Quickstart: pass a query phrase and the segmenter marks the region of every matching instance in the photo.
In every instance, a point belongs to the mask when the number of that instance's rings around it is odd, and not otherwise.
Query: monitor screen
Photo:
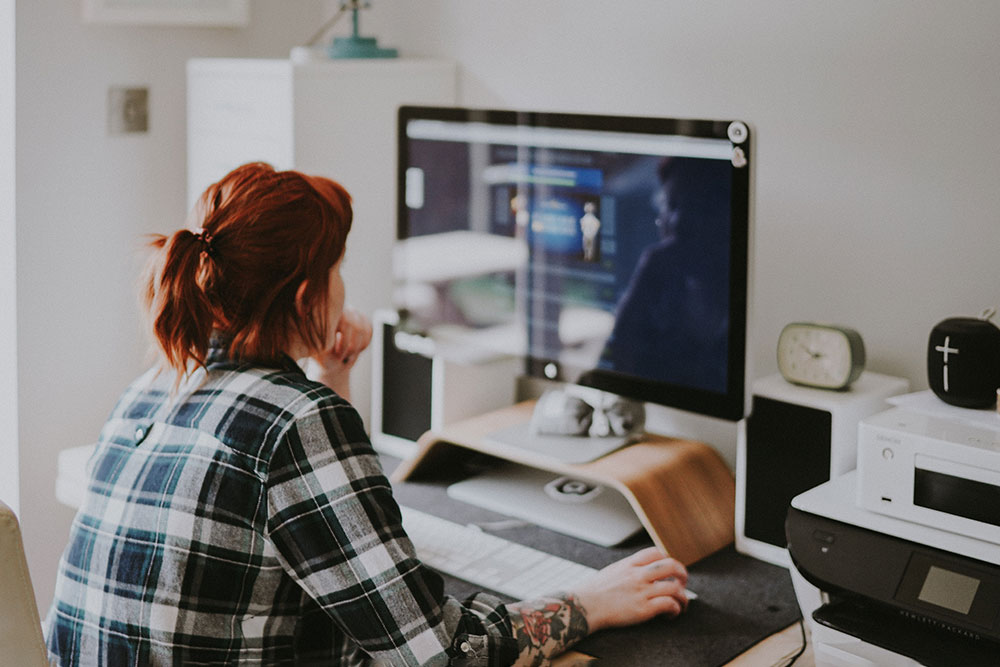
[[[524,355],[529,375],[599,388],[623,396],[727,419],[742,419],[746,410],[746,346],[751,154],[749,129],[741,122],[420,107],[403,107],[399,112],[398,241],[394,264],[396,280],[395,304],[409,324],[452,346]]]

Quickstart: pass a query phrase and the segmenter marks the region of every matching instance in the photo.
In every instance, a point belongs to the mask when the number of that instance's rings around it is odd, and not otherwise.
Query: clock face
[[[853,330],[839,327],[806,323],[794,323],[786,326],[779,337],[777,355],[779,370],[786,379],[794,383],[829,389],[844,389],[860,375],[864,365],[864,349],[860,336]]]

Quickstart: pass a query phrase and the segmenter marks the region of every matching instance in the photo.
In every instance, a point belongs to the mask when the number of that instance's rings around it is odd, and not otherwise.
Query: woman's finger
[[[627,557],[626,562],[635,565],[642,566],[660,560],[667,558],[656,546],[645,548]]]
[[[664,597],[670,597],[676,599],[681,605],[682,609],[687,607],[688,600],[685,592],[684,585],[676,580],[660,580],[649,584],[646,592],[648,599],[652,599]]]
[[[688,574],[686,569],[680,562],[673,559],[663,559],[643,566],[644,570],[643,574],[646,581],[653,581],[665,579],[674,579],[685,585],[688,578]]]

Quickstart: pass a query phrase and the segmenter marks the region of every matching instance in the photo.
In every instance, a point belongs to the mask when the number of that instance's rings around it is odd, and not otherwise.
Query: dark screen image
[[[590,143],[600,130],[581,130],[536,142],[468,130],[472,124],[440,123],[430,132],[412,131],[406,140],[401,237],[424,245],[423,264],[402,276],[396,303],[426,329],[445,326],[467,331],[471,340],[499,340],[506,328],[505,348],[523,351],[544,374],[555,379],[599,385],[602,379],[646,382],[722,394],[729,388],[731,326],[733,165],[727,154],[697,157],[641,148],[631,151],[627,142]],[[424,265],[430,257],[439,265],[433,277]]]

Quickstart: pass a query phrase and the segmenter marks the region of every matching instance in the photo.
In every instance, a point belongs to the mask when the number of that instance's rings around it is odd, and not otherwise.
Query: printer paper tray
[[[896,610],[856,597],[846,597],[821,606],[813,612],[813,620],[836,630],[898,654],[911,658],[928,667],[977,667],[981,666],[996,667],[1000,662],[1000,644],[984,639],[979,639],[934,626],[932,621],[906,617]]]

